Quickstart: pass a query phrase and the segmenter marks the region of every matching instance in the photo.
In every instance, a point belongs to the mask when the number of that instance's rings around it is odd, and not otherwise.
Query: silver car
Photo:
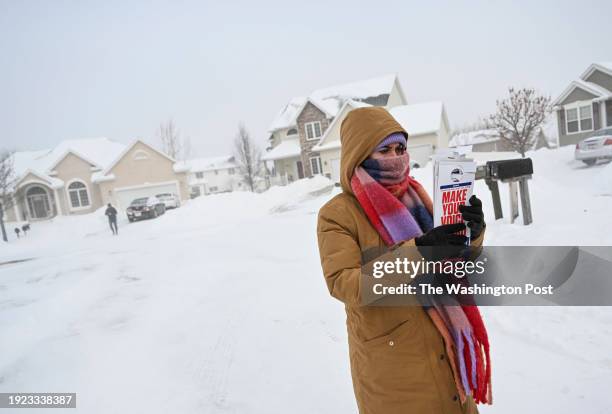
[[[172,193],[160,193],[162,194],[157,194],[156,197],[164,204],[167,209],[172,208],[176,208],[180,207],[180,200],[178,196],[176,194]]]
[[[598,159],[612,159],[612,128],[610,127],[609,127],[595,131],[590,136],[576,144],[575,151],[575,159],[583,162],[588,165],[594,165]]]

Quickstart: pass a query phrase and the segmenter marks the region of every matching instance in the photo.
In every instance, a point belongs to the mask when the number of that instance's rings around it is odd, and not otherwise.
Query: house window
[[[135,152],[133,156],[133,159],[137,161],[142,160],[147,160],[149,157],[147,152],[143,150],[139,150]]]
[[[298,133],[296,128],[292,128],[287,131],[287,136],[296,135]]]
[[[76,181],[71,183],[68,187],[68,192],[71,205],[73,209],[88,207],[90,203],[89,197],[86,185],[80,181]]]
[[[305,124],[304,126],[307,140],[312,140],[320,138],[322,135],[321,123],[318,121],[314,121],[316,122],[310,122]]]
[[[229,168],[228,170],[228,174],[230,175],[234,175],[235,173],[235,172],[234,168]]]
[[[320,157],[311,157],[310,160],[311,170],[313,175],[321,174],[322,172],[321,161]]]
[[[565,109],[567,134],[569,134],[593,130],[593,120],[592,107],[591,103],[586,105],[579,105],[571,107]]]
[[[195,175],[197,179],[202,179],[203,177],[203,172],[196,172]]]
[[[201,194],[201,190],[199,186],[193,186],[191,189],[191,196],[192,198],[199,197]]]
[[[209,190],[210,192],[214,192],[218,191],[218,187],[216,186],[211,186],[210,188],[209,186]]]

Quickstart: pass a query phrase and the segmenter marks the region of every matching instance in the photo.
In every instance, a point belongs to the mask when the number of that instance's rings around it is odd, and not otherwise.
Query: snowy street
[[[112,235],[102,212],[33,223],[29,235],[15,240],[9,223],[11,242],[0,249],[0,392],[77,392],[77,409],[65,412],[100,413],[216,413],[269,414],[356,413],[350,377],[343,305],[328,294],[321,272],[315,233],[318,209],[339,190],[320,176],[258,194],[238,192],[200,197],[156,219],[130,223],[120,211],[119,236]],[[494,406],[480,408],[482,413],[559,412],[612,413],[612,352],[612,308],[484,308],[492,344]],[[478,181],[475,192],[483,201],[487,223],[486,245],[612,245],[612,163],[587,167],[573,160],[573,146],[555,150],[544,149],[528,154],[534,161],[534,177],[530,184],[534,223],[526,228],[520,218],[512,225],[507,219],[494,221],[490,194],[484,182]],[[432,187],[431,164],[411,172],[428,190]],[[507,188],[501,184],[503,209],[507,215]]]

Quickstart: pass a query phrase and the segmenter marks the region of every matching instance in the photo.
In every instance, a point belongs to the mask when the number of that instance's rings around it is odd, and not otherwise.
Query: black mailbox
[[[493,161],[487,162],[485,166],[478,166],[476,173],[476,179],[484,179],[492,194],[495,219],[503,218],[498,182],[501,181],[509,185],[510,216],[512,223],[518,215],[518,194],[517,183],[520,188],[520,197],[523,214],[523,220],[524,224],[530,224],[532,220],[531,206],[527,181],[530,179],[533,172],[533,166],[531,158],[524,158],[520,159],[516,159]]]
[[[486,163],[486,176],[500,180],[505,180],[533,174],[533,166],[531,158],[522,158],[520,159],[494,161],[490,161]]]

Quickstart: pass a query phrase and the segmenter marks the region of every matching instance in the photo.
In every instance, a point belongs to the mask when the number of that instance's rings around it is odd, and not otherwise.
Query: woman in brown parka
[[[362,252],[372,248],[383,248],[385,245],[379,233],[371,223],[353,192],[351,182],[355,169],[369,158],[391,156],[405,152],[405,146],[397,142],[381,148],[381,141],[395,133],[401,133],[408,139],[408,134],[384,108],[370,107],[352,110],[341,125],[341,186],[343,191],[324,205],[319,212],[317,230],[320,255],[324,277],[331,295],[344,303],[346,311],[351,372],[355,396],[360,414],[433,414],[478,413],[473,397],[468,396],[463,403],[459,397],[451,363],[442,336],[424,309],[419,306],[363,306],[361,299],[361,276]],[[472,240],[471,245],[481,246],[485,230],[481,227],[479,236]],[[414,238],[401,243],[407,246],[416,246]]]

